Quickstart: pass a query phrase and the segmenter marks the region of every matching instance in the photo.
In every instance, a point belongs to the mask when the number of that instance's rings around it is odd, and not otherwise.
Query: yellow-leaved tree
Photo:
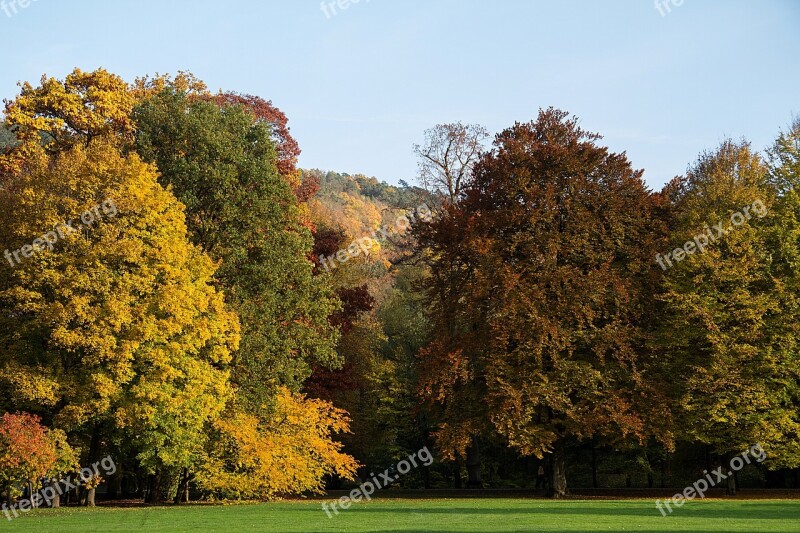
[[[119,77],[103,69],[87,72],[76,69],[62,81],[55,78],[42,77],[39,86],[35,87],[26,82],[21,84],[20,96],[6,104],[5,122],[13,128],[18,144],[15,149],[0,155],[0,175],[15,174],[42,149],[52,153],[61,152],[80,142],[87,143],[98,137],[115,138],[121,141],[133,139],[134,129],[131,112],[136,100],[126,83]]]
[[[98,458],[101,446],[114,439],[136,454],[139,463],[157,479],[195,465],[205,445],[208,425],[222,413],[230,392],[228,364],[239,340],[238,318],[225,307],[223,295],[211,284],[216,265],[199,249],[188,241],[183,205],[157,182],[156,170],[133,154],[122,156],[115,140],[95,139],[89,144],[77,143],[55,154],[33,150],[21,170],[10,177],[0,190],[0,251],[9,250],[0,268],[0,388],[18,407],[24,407],[85,440],[90,461]]]
[[[334,361],[335,331],[327,319],[337,306],[323,286],[311,283],[310,236],[302,230],[290,192],[276,171],[270,130],[225,99],[216,101],[190,73],[139,79],[133,86],[103,69],[88,73],[76,69],[63,80],[43,77],[39,86],[24,83],[17,99],[6,102],[4,126],[14,134],[14,142],[0,143],[0,254],[8,248],[11,259],[0,264],[0,402],[39,414],[49,426],[67,429],[72,440],[94,461],[102,451],[115,453],[129,471],[142,466],[148,472],[147,501],[156,502],[172,496],[179,483],[179,501],[187,498],[192,471],[204,460],[203,474],[214,470],[215,454],[234,441],[254,451],[254,472],[246,490],[229,490],[225,483],[203,484],[209,493],[266,496],[318,489],[329,472],[351,477],[357,465],[332,438],[348,428],[344,413],[329,405],[275,390],[278,382],[302,382],[308,361]],[[265,453],[279,445],[288,449],[290,441],[301,442],[288,458],[275,450],[272,461]],[[186,97],[186,106],[170,107],[167,88]],[[230,308],[243,313],[244,335],[239,349],[239,321]],[[148,165],[132,154],[147,144]],[[263,410],[257,421],[240,413],[254,414],[252,407]],[[243,473],[225,463],[219,472]],[[92,222],[83,225],[79,216],[88,212]],[[172,190],[190,207],[178,203]]]
[[[268,423],[262,422],[255,416],[243,413],[234,413],[214,423],[215,435],[204,463],[196,477],[199,487],[207,492],[231,498],[271,498],[304,492],[323,493],[323,477],[334,474],[346,479],[354,479],[358,463],[350,456],[342,452],[342,444],[333,440],[333,435],[349,431],[349,420],[345,412],[322,400],[308,398],[281,387],[276,400],[274,415]]]

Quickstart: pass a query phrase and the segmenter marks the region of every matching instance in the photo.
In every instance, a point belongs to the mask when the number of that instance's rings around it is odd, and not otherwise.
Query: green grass
[[[649,532],[674,531],[694,532],[800,532],[800,501],[778,500],[690,501],[669,516],[663,518],[650,500],[574,500],[552,501],[536,499],[469,499],[435,500],[400,499],[355,503],[347,510],[332,518],[327,517],[319,501],[245,505],[214,506],[208,505],[176,507],[69,509],[35,511],[12,521],[2,520],[0,530],[20,532],[56,531],[61,532],[117,531],[162,532],[270,532],[293,533],[351,532],[492,532],[550,532],[626,531]]]

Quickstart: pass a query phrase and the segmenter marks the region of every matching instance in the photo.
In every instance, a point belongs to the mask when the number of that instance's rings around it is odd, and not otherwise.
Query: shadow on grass
[[[538,515],[591,516],[624,516],[644,518],[663,518],[654,503],[650,507],[619,505],[612,505],[599,507],[570,504],[559,505],[553,504],[546,507],[480,507],[454,506],[444,508],[428,507],[421,508],[413,506],[405,507],[374,507],[369,504],[358,506],[353,505],[349,510],[339,512],[343,515],[350,513],[383,514],[471,515]],[[777,510],[775,504],[749,504],[739,507],[735,503],[724,507],[689,503],[680,508],[673,507],[673,513],[668,517],[680,517],[717,519],[721,518],[737,520],[785,520],[795,518],[800,519],[800,505]],[[307,510],[319,513],[320,509],[312,508]]]

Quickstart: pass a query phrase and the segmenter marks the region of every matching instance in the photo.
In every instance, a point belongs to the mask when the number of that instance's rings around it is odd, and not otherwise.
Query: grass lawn
[[[330,519],[321,509],[321,501],[219,506],[205,505],[177,507],[70,509],[35,511],[12,521],[0,520],[0,530],[19,532],[90,532],[137,531],[144,533],[165,531],[206,532],[277,532],[284,533],[361,532],[548,532],[628,531],[647,532],[673,531],[698,532],[800,532],[800,500],[710,500],[689,502],[667,517],[662,517],[651,500],[576,500],[552,501],[536,499],[473,499],[435,500],[401,499],[354,503],[349,509]]]

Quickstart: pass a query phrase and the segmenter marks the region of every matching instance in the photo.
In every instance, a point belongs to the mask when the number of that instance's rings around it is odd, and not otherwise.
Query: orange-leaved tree
[[[664,230],[655,215],[654,199],[624,154],[615,154],[596,144],[599,136],[585,132],[564,112],[551,109],[540,112],[537,122],[517,124],[498,135],[494,149],[477,164],[473,178],[457,205],[447,208],[431,225],[421,225],[417,236],[433,258],[429,286],[432,308],[444,312],[432,343],[422,354],[423,394],[428,399],[445,407],[440,443],[463,453],[471,435],[490,426],[524,455],[551,455],[553,496],[566,493],[564,446],[569,442],[597,438],[611,445],[645,441],[654,433],[669,443],[667,404],[646,377],[653,358],[646,348],[645,316],[653,304],[652,284],[657,274],[653,258]]]
[[[16,486],[22,483],[26,484],[30,493],[35,481],[46,476],[56,464],[59,458],[63,456],[63,451],[56,446],[57,440],[51,437],[47,428],[41,424],[41,417],[28,413],[5,413],[0,420],[0,484],[4,489],[7,501],[10,503],[15,493]]]

